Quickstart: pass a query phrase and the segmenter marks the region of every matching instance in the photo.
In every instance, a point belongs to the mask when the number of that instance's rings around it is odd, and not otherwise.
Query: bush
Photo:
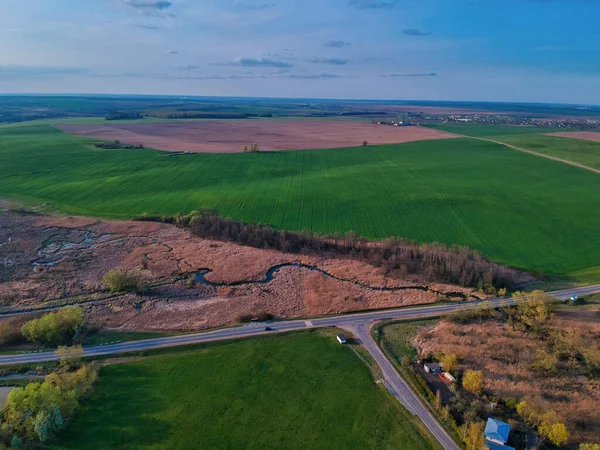
[[[21,328],[22,335],[28,340],[49,345],[55,345],[68,342],[72,338],[74,334],[83,324],[83,310],[79,307],[66,307],[55,312],[44,315],[41,319],[36,319],[26,322]]]
[[[264,311],[260,311],[254,314],[246,314],[240,315],[237,319],[239,323],[245,323],[250,322],[254,320],[261,321],[267,321],[272,320],[274,319],[274,315],[270,313]]]
[[[579,447],[579,450],[600,450],[600,444],[585,443],[581,443]]]
[[[195,278],[194,276],[191,276],[185,280],[185,285],[187,289],[191,289],[195,287],[196,283]]]
[[[505,399],[504,400],[504,404],[505,404],[507,408],[515,410],[517,406],[518,402],[517,399],[509,397]]]
[[[112,269],[105,274],[102,280],[103,285],[112,292],[121,292],[134,290],[139,293],[143,292],[144,288],[144,284],[139,275],[119,269]]]
[[[541,349],[536,351],[536,358],[532,366],[533,369],[541,372],[548,373],[554,373],[557,369],[558,359],[555,354],[551,354]]]
[[[244,323],[251,322],[253,318],[253,315],[249,314],[242,314],[244,315],[240,315],[237,320],[240,323]]]
[[[273,314],[263,311],[261,311],[256,314],[256,319],[257,317],[258,321],[268,321],[273,320],[274,316]]]
[[[475,308],[457,310],[446,317],[448,320],[458,324],[467,324],[478,321],[486,320],[494,317],[495,310],[492,303],[488,301],[483,301]]]
[[[0,346],[6,346],[17,345],[23,342],[23,336],[21,332],[21,328],[26,320],[21,316],[16,316],[5,319],[0,324]]]

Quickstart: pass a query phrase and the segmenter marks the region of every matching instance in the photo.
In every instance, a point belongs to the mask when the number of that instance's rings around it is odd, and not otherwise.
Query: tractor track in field
[[[579,163],[563,159],[549,155],[537,152],[520,147],[500,141],[492,139],[479,137],[469,136],[463,136],[466,138],[474,139],[493,143],[505,146],[505,147],[522,152],[552,160],[566,164],[586,170],[600,175],[600,169],[596,169]]]

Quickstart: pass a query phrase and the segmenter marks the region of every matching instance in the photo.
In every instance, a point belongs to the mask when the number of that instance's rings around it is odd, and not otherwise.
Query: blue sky
[[[396,99],[554,102],[600,104],[600,2],[591,0],[80,0],[1,0],[0,5],[0,93],[114,93]]]

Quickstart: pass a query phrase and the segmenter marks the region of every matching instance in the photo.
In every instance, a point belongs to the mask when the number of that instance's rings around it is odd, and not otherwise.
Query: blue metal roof
[[[510,430],[510,426],[509,424],[489,417],[484,431],[484,436],[487,438],[496,440],[505,443],[508,441]]]
[[[486,441],[485,443],[486,447],[490,450],[516,450],[512,447],[508,446],[495,443],[494,443],[490,441]]]

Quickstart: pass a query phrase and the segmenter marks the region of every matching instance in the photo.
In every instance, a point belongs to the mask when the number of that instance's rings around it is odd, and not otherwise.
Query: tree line
[[[173,224],[186,228],[193,234],[200,237],[228,241],[263,249],[271,249],[294,254],[312,254],[328,257],[348,257],[364,261],[376,267],[381,267],[387,276],[402,278],[415,274],[429,282],[440,282],[475,288],[490,292],[503,288],[513,289],[519,280],[519,272],[491,262],[472,249],[456,246],[448,247],[443,244],[419,244],[398,238],[389,238],[377,243],[359,238],[353,231],[342,235],[321,237],[309,232],[292,232],[276,229],[266,225],[240,222],[218,216],[214,210],[204,209],[186,215],[180,213],[174,216],[154,216],[146,215],[135,217],[134,220],[155,221]]]

